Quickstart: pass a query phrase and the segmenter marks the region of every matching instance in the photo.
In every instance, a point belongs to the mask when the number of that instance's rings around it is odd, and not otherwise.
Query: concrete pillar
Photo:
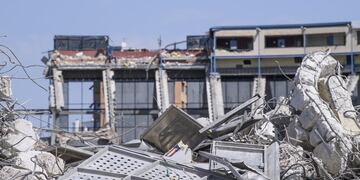
[[[355,75],[355,67],[354,52],[354,48],[353,50],[354,44],[354,36],[353,34],[357,31],[353,31],[351,24],[349,24],[348,27],[348,32],[346,34],[346,45],[350,50],[351,66],[350,65],[351,69],[351,74]],[[356,43],[355,46],[357,45]]]
[[[55,103],[56,109],[57,111],[61,111],[64,106],[64,102],[63,85],[64,81],[63,80],[62,71],[56,70],[58,69],[53,68],[53,81],[55,97]]]
[[[115,72],[109,69],[105,69],[107,70],[103,70],[103,84],[104,94],[105,114],[105,119],[104,126],[112,128],[114,130],[116,130],[115,125],[115,108],[114,110],[115,104],[115,82],[113,79],[114,73]]]
[[[160,69],[155,72],[156,94],[157,98],[157,104],[160,111],[160,112],[164,112],[169,106],[170,103],[169,102],[168,83],[168,78],[166,70],[162,69]]]
[[[254,43],[255,41],[254,46],[256,49],[257,47],[257,70],[258,76],[261,76],[261,49],[263,49],[261,42],[264,42],[264,38],[261,37],[261,29],[259,28],[257,28],[256,31],[257,32],[255,38]]]
[[[49,86],[49,98],[50,104],[49,102],[50,109],[56,109],[55,96],[54,83],[53,85],[52,80]]]
[[[50,104],[52,119],[52,129],[56,130],[60,127],[62,127],[61,124],[62,122],[60,122],[61,118],[60,117],[60,113],[64,107],[64,93],[63,89],[64,87],[64,83],[62,73],[63,72],[55,68],[52,69],[53,77],[52,83],[50,86],[50,94],[49,92],[50,98]],[[56,137],[56,133],[52,133],[51,138],[51,144],[55,144]],[[67,122],[63,122],[65,123],[67,124]]]
[[[304,55],[307,54],[307,40],[306,31],[306,27],[302,27],[301,30],[302,28],[303,41]]]
[[[216,73],[216,74],[213,73],[209,75],[211,76],[207,76],[206,79],[207,92],[209,116],[210,121],[214,121],[220,117],[224,115],[224,108],[222,90],[220,74]]]
[[[264,102],[265,93],[266,89],[266,78],[259,77],[255,77],[254,79],[252,92],[252,96],[254,96],[257,94],[259,94],[261,98],[257,101],[252,104],[251,107],[251,112],[255,114],[253,115],[259,116],[259,115],[261,116],[263,112],[263,108],[259,108]]]

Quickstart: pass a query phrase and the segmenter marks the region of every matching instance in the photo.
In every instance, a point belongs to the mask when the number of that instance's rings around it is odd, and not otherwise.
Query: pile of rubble
[[[275,104],[265,100],[265,79],[258,78],[253,89],[253,97],[233,109],[224,115],[211,121],[207,118],[194,118],[182,110],[172,105],[143,133],[140,140],[136,140],[117,146],[115,133],[106,130],[96,133],[96,143],[89,143],[95,138],[85,138],[84,134],[67,135],[59,132],[61,144],[57,149],[43,147],[28,121],[19,119],[11,121],[3,121],[2,135],[0,147],[4,158],[1,162],[0,177],[13,177],[19,179],[26,177],[30,179],[49,179],[53,178],[66,179],[202,179],[342,179],[358,179],[360,175],[360,153],[359,149],[360,141],[360,124],[358,112],[351,103],[351,90],[354,85],[340,74],[341,65],[326,50],[307,55],[298,69],[293,82],[293,89],[288,97],[279,97]],[[67,140],[76,138],[84,145],[80,148],[75,148],[76,144]],[[63,159],[59,158],[59,152]]]
[[[1,126],[0,137],[1,135],[0,142],[0,179],[12,179],[16,180],[25,179],[41,179],[43,180],[56,178],[64,173],[65,162],[60,158],[59,158],[43,149],[48,146],[41,141],[40,141],[37,133],[33,128],[31,122],[24,119],[19,119],[20,115],[14,112],[13,105],[9,106],[5,106],[15,102],[8,100],[4,101],[3,99],[4,104],[2,104],[3,109],[2,109],[0,121]]]

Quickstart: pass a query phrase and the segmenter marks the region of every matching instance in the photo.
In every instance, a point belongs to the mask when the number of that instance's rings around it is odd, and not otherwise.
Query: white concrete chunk
[[[334,142],[329,142],[331,143],[322,143],[315,147],[314,152],[313,150],[314,155],[322,160],[326,169],[333,175],[337,175],[345,170],[347,161],[347,154],[342,154],[339,156],[338,152],[341,152]]]
[[[65,163],[61,158],[57,158],[53,155],[51,153],[39,151],[29,151],[27,152],[22,152],[20,153],[14,158],[11,160],[18,166],[32,171],[39,172],[45,172],[49,175],[60,175],[64,171],[64,167]]]
[[[304,129],[309,130],[311,130],[316,123],[319,118],[321,117],[321,113],[317,110],[319,109],[317,107],[316,109],[314,103],[310,103],[304,110],[300,115],[299,117],[299,121]]]
[[[304,142],[307,142],[309,137],[308,136],[308,132],[304,129],[302,128],[300,123],[296,120],[295,120],[291,122],[287,128],[288,135],[293,138]],[[299,144],[295,141],[294,142],[295,144]]]
[[[0,142],[0,148],[3,149],[7,149],[11,151],[20,152],[28,151],[33,149],[34,144],[39,140],[39,138],[35,131],[33,130],[31,122],[23,119],[18,119],[13,122],[13,127],[9,127],[9,132]]]
[[[315,130],[317,129],[315,128],[314,128],[309,134],[309,141],[311,145],[311,146],[315,147],[321,143],[322,141],[321,136],[320,138],[318,132],[317,134]]]
[[[15,168],[11,166],[4,166],[0,171],[0,180],[10,180],[8,179],[15,180],[47,180],[46,176],[42,174],[35,174],[38,176],[33,175],[31,171],[29,170]]]

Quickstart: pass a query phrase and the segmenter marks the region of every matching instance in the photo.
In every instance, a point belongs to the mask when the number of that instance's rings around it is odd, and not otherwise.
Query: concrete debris
[[[280,144],[280,167],[282,172],[281,175],[282,179],[287,179],[284,177],[288,177],[290,179],[294,179],[304,177],[316,177],[316,170],[314,166],[311,162],[314,157],[308,156],[301,146],[295,146],[291,144],[285,142]]]
[[[11,81],[10,77],[8,76],[0,76],[0,98],[10,98],[12,96]]]
[[[46,175],[41,172],[34,172],[31,170],[21,169],[10,166],[4,166],[0,171],[0,179],[3,180],[9,180],[7,179],[16,180],[25,180],[23,179],[30,180],[45,180],[49,179]]]
[[[45,151],[48,146],[45,142],[41,141],[37,132],[33,127],[33,125],[29,120],[18,118],[22,115],[14,109],[16,102],[11,97],[11,89],[6,89],[10,87],[10,81],[5,78],[0,78],[0,85],[2,86],[0,94],[1,113],[0,124],[0,151],[1,149],[0,158],[0,180],[11,179],[19,180],[22,179],[27,179],[42,180],[53,179],[63,174],[65,170],[65,163],[62,159],[51,154]]]
[[[359,75],[349,75],[347,78],[346,84],[346,88],[351,95],[352,95],[356,88],[358,84],[359,79]]]
[[[35,179],[172,179],[269,179],[273,180],[286,179],[358,179],[360,175],[360,138],[359,113],[352,103],[351,95],[358,80],[356,76],[345,79],[341,74],[339,62],[331,56],[329,51],[318,51],[305,56],[291,83],[291,91],[287,97],[276,97],[276,101],[266,99],[266,80],[260,77],[255,79],[252,91],[253,97],[236,106],[225,114],[223,103],[220,74],[213,74],[206,79],[209,112],[207,117],[193,117],[181,109],[182,104],[169,105],[166,92],[157,93],[159,111],[157,120],[135,140],[125,143],[119,142],[117,132],[114,128],[115,114],[107,114],[106,126],[93,132],[71,132],[55,129],[50,129],[57,137],[57,145],[35,145],[41,142],[29,121],[13,118],[2,125],[0,145],[4,159],[1,164],[0,177],[7,177]],[[91,55],[81,52],[65,55],[54,51],[52,55],[53,63],[60,63],[61,59],[67,59],[68,65],[76,65],[77,61],[84,61],[98,65],[105,62],[104,54],[100,52]],[[156,65],[158,58],[174,58],[178,64],[185,57],[197,57],[195,52],[164,51],[157,55],[145,51],[143,57],[135,57],[146,61],[148,67]],[[167,89],[167,80],[159,69],[156,79],[157,91]],[[133,67],[139,64],[129,61],[122,61],[122,66]],[[57,104],[55,100],[52,107],[61,111],[63,103]],[[129,55],[131,52],[117,52]],[[61,84],[62,80],[58,75],[57,79]],[[109,74],[109,82],[113,79]],[[115,100],[109,96],[109,101]]]
[[[36,143],[39,139],[39,138],[35,131],[33,130],[31,122],[23,119],[17,119],[17,120],[10,122],[10,124],[7,130],[6,131],[6,135],[1,138],[0,143],[0,148],[3,154],[8,157],[16,155],[19,152],[25,152],[34,149],[35,142]]]
[[[30,170],[34,172],[40,172],[46,175],[56,176],[59,175],[63,174],[64,170],[64,166],[65,164],[63,160],[54,156],[51,153],[39,151],[28,151],[26,152],[22,152],[17,156],[10,160],[16,165],[16,166],[25,169]]]
[[[40,148],[46,147],[43,142],[40,141],[38,135],[32,127],[32,122],[22,119],[16,119],[7,123],[7,128],[1,129],[7,131],[1,139],[0,147],[2,151],[1,155],[5,158],[4,163],[0,163],[1,168],[0,173],[0,179],[42,179],[44,180],[53,178],[63,174],[65,165],[65,162],[60,158],[53,155],[49,153],[44,150],[34,150]],[[7,166],[2,166],[1,165],[5,164]]]
[[[332,56],[330,56],[328,51],[320,51],[306,56],[303,61],[295,76],[295,88],[290,98],[290,105],[297,110],[299,116],[298,121],[292,121],[288,127],[289,136],[302,142],[304,147],[310,145],[315,157],[319,158],[324,164],[326,170],[333,175],[341,175],[348,167],[348,157],[353,148],[351,137],[360,133],[356,112],[351,101],[351,96],[347,89],[345,82],[338,73],[340,65]]]

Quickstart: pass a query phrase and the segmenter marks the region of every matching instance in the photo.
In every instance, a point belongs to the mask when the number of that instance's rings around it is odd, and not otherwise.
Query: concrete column
[[[208,109],[209,121],[212,122],[214,121],[213,103],[212,102],[212,94],[210,82],[210,76],[208,75],[206,75],[206,89],[207,97]]]
[[[55,93],[53,81],[51,81],[49,87],[49,98],[50,104],[49,102],[50,109],[56,109],[55,97]]]
[[[251,112],[254,113],[255,117],[257,116],[262,117],[263,109],[264,108],[259,108],[264,102],[265,93],[266,89],[266,79],[261,77],[255,77],[254,79],[252,92],[252,96],[254,96],[257,94],[259,94],[261,98],[261,99],[258,100],[251,105]]]
[[[302,27],[303,42],[304,54],[305,56],[307,53],[307,43],[306,28],[304,27]]]
[[[115,82],[113,79],[114,73],[115,72],[109,69],[105,69],[107,70],[103,70],[103,82],[104,94],[105,114],[105,121],[104,123],[105,127],[110,127],[114,130],[116,131],[115,124],[115,108],[114,110],[115,104]]]
[[[55,106],[57,111],[61,111],[64,106],[64,102],[63,85],[63,80],[62,71],[56,70],[58,69],[53,68],[53,81],[55,97]]]
[[[264,42],[264,39],[261,39],[261,29],[259,28],[256,29],[257,32],[255,38],[255,45],[257,48],[257,71],[259,78],[261,75],[261,50],[263,47],[261,46],[261,42]]]
[[[50,108],[52,120],[51,128],[54,129],[56,129],[57,126],[56,125],[57,123],[56,122],[57,110],[56,112],[55,94],[54,85],[53,81],[50,81],[49,92]],[[55,133],[51,133],[51,140],[50,144],[52,145],[55,144],[55,137],[56,139]]]
[[[353,49],[354,43],[353,38],[354,40],[354,36],[353,34],[354,32],[350,23],[348,26],[348,31],[346,35],[346,46],[350,48],[350,52],[351,64],[351,74],[354,75],[355,73],[355,67],[354,54]]]
[[[52,69],[53,77],[52,83],[50,86],[50,94],[49,92],[50,98],[50,104],[52,119],[52,129],[57,130],[59,129],[61,121],[60,114],[60,113],[64,107],[64,96],[63,87],[64,83],[63,79],[62,72],[55,68]],[[51,144],[55,144],[56,137],[56,133],[52,133],[51,138]]]
[[[168,78],[166,70],[162,69],[160,69],[155,72],[156,94],[157,98],[157,104],[160,111],[160,112],[164,112],[169,106],[170,103],[169,102],[168,83]]]
[[[208,96],[207,95],[208,100],[209,112],[209,117],[210,121],[214,121],[220,117],[224,115],[224,108],[222,90],[220,74],[216,73],[216,74],[213,73],[208,76],[206,82],[207,80],[206,85],[209,86],[209,90],[207,90]]]

